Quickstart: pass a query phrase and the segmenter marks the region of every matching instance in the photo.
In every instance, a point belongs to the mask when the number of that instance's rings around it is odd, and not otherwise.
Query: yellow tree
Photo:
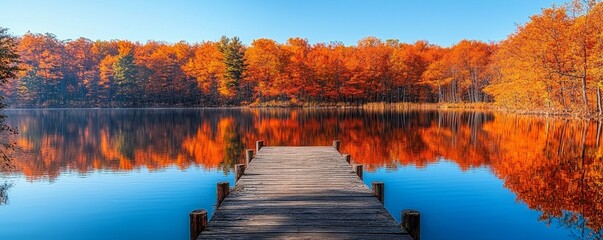
[[[113,66],[117,60],[116,56],[107,55],[100,61],[99,66],[99,80],[98,85],[97,98],[102,105],[108,106],[112,106],[113,97],[115,93],[114,84],[115,86]]]
[[[592,74],[595,84],[596,93],[597,97],[597,107],[599,114],[603,114],[602,98],[601,93],[601,89],[603,86],[603,3],[599,2],[589,11],[589,18],[592,25],[592,30],[594,41],[594,52],[590,56],[592,64]]]
[[[595,63],[592,58],[596,45],[596,35],[600,34],[601,27],[596,25],[600,19],[595,19],[598,18],[589,12],[597,5],[596,1],[588,0],[575,0],[568,6],[573,22],[572,26],[568,29],[568,33],[572,38],[570,48],[572,68],[567,75],[580,82],[582,101],[582,107],[585,112],[589,112],[588,89],[588,85],[594,81],[592,78],[592,71],[595,67]],[[600,91],[597,96],[600,98]],[[601,109],[600,104],[598,108]]]
[[[573,38],[567,33],[573,23],[566,13],[565,8],[550,8],[543,10],[542,14],[533,16],[525,26],[520,26],[516,32],[500,44],[500,48],[494,57],[496,70],[499,77],[485,91],[493,95],[497,104],[531,110],[545,108],[553,111],[568,108],[581,100],[574,89],[578,89],[579,85],[573,80],[571,67],[575,64],[570,57],[571,53],[569,47]]]

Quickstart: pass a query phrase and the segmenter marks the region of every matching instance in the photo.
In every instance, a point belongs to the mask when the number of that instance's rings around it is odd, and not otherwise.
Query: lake
[[[331,145],[333,139],[341,139],[341,152],[351,154],[353,162],[365,164],[364,182],[383,181],[385,185],[385,206],[399,222],[401,209],[415,209],[421,212],[422,239],[603,239],[603,148],[600,143],[602,122],[506,114],[450,111],[371,111],[356,109],[51,109],[47,110],[6,110],[8,124],[19,129],[20,134],[13,139],[20,149],[15,155],[16,172],[0,174],[0,239],[188,239],[188,212],[204,207],[212,214],[217,181],[229,181],[234,184],[233,164],[244,162],[244,149],[254,148],[256,140],[265,140],[266,145]]]

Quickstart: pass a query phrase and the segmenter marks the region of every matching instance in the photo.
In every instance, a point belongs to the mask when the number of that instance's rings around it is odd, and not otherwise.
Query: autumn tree
[[[166,83],[160,79],[156,73],[161,70],[157,69],[162,67],[162,54],[157,53],[164,43],[153,41],[148,41],[148,42],[135,48],[134,53],[134,59],[135,63],[138,67],[137,72],[138,83],[143,93],[142,102],[146,105],[152,105],[166,101],[168,96],[163,92],[169,89],[164,87]]]
[[[187,105],[198,104],[198,99],[200,94],[196,79],[186,74],[184,66],[191,59],[194,54],[191,45],[183,41],[181,41],[171,46],[171,54],[170,56],[173,60],[173,65],[175,68],[172,76],[177,79],[174,83],[174,94],[173,105],[180,105],[182,104]]]
[[[97,95],[96,97],[100,103],[104,106],[113,106],[112,103],[115,92],[114,67],[113,67],[116,61],[116,57],[108,55],[108,56],[104,57],[99,64],[99,78]]]
[[[17,65],[19,62],[19,56],[17,53],[17,45],[14,38],[8,34],[8,29],[0,27],[0,86],[4,86],[10,80],[12,80],[17,77],[17,72],[19,69]],[[10,160],[10,152],[14,145],[7,135],[11,135],[16,134],[16,130],[10,127],[5,123],[6,117],[2,111],[6,106],[4,100],[4,96],[0,95],[0,157],[1,155],[0,164],[0,170],[4,170],[10,168],[11,165]]]
[[[285,78],[288,80],[284,83],[285,85],[284,90],[286,95],[291,99],[305,99],[306,95],[306,87],[309,83],[310,79],[314,78],[313,73],[310,68],[309,55],[311,51],[311,47],[309,44],[307,39],[297,38],[289,38],[285,44],[281,46],[283,52],[282,56],[285,63],[284,69]]]
[[[20,68],[24,70],[20,73],[19,84],[19,97],[24,104],[40,106],[57,106],[63,103],[65,99],[66,85],[64,81],[65,67],[65,63],[64,59],[65,53],[64,45],[52,34],[35,34],[27,33],[20,40],[17,49],[18,53],[21,57],[21,61]]]
[[[341,101],[347,97],[342,94],[342,86],[349,80],[351,73],[345,64],[351,55],[351,48],[346,47],[341,43],[332,43],[328,44],[318,43],[313,45],[308,55],[308,66],[311,72],[311,77],[307,79],[304,85],[304,92],[307,99],[319,102],[330,102]]]
[[[95,45],[91,40],[83,38],[78,38],[77,40],[65,42],[65,49],[68,56],[68,70],[72,76],[77,80],[73,90],[76,95],[76,99],[69,99],[73,101],[78,101],[78,104],[82,104],[87,103],[92,106],[96,106],[96,101],[95,100],[98,94],[99,70],[98,68],[100,60],[100,55]]]
[[[450,48],[443,54],[442,58],[430,64],[425,73],[426,82],[437,88],[440,103],[441,102],[482,102],[488,100],[482,89],[489,84],[491,78],[489,68],[493,51],[493,46],[483,42],[463,40]]]
[[[495,102],[500,105],[526,109],[540,109],[548,111],[578,111],[587,113],[600,110],[600,92],[597,80],[601,50],[597,47],[600,41],[601,19],[601,1],[574,1],[566,6],[544,9],[542,13],[531,17],[529,22],[519,27],[515,33],[501,43],[495,55],[495,69],[499,73],[493,84],[485,89],[495,97]],[[596,103],[591,99],[597,99]]]
[[[247,70],[247,76],[248,80],[255,88],[256,96],[259,101],[271,100],[282,96],[285,88],[287,79],[284,74],[284,66],[285,64],[281,56],[282,52],[280,45],[273,40],[267,39],[257,39],[252,42],[251,46],[247,49],[245,57],[248,65]]]
[[[418,41],[413,44],[396,44],[390,57],[389,62],[393,78],[392,87],[390,90],[396,97],[396,101],[406,102],[411,101],[418,101],[420,98],[420,93],[422,82],[422,76],[432,62],[436,60],[436,56],[434,52],[437,48],[425,41]]]
[[[17,51],[17,44],[14,38],[8,34],[8,29],[0,27],[0,85],[4,85],[8,83],[8,81],[17,77],[17,72],[19,69],[17,65],[19,62],[19,56],[16,51]],[[6,106],[4,102],[4,97],[0,95],[0,109],[2,109]]]
[[[595,5],[597,1],[590,1],[574,0],[568,8],[571,14],[570,18],[573,18],[573,25],[567,30],[572,39],[570,42],[570,50],[572,58],[570,61],[572,62],[571,70],[568,71],[568,75],[572,78],[577,79],[580,83],[583,110],[588,113],[589,107],[587,84],[592,81],[590,74],[593,63],[590,56],[593,54],[593,49],[596,43],[596,35],[600,35],[602,32],[594,32],[595,28],[593,24],[596,20],[591,19],[590,11]]]
[[[600,115],[603,114],[603,98],[601,93],[601,89],[603,86],[603,34],[596,34],[593,36],[594,40],[594,45],[593,52],[590,56],[590,60],[593,66],[590,70],[593,81],[594,86],[596,90],[597,100],[597,110]],[[592,28],[592,33],[599,33],[603,32],[603,4],[600,3],[593,6],[588,13],[590,17],[590,21]]]
[[[139,79],[145,82],[140,84],[146,86],[146,92],[148,92],[147,100],[155,104],[161,104],[176,105],[187,102],[197,102],[198,92],[197,84],[194,77],[187,74],[184,67],[189,61],[193,54],[190,46],[182,42],[174,44],[155,42],[149,42],[140,48],[143,48],[138,54],[138,62],[146,68],[146,74],[139,76]]]
[[[223,53],[219,49],[218,43],[214,42],[203,42],[193,48],[193,55],[189,60],[182,68],[187,75],[196,79],[197,85],[205,97],[202,103],[209,105],[217,105],[219,102],[219,98],[218,85],[225,80],[222,79],[226,76],[226,66]],[[251,92],[251,89],[243,87],[243,93]]]
[[[359,41],[350,58],[345,64],[352,74],[349,81],[344,82],[342,89],[342,94],[357,99],[373,101],[384,101],[386,96],[384,89],[391,85],[392,78],[388,62],[392,49],[383,43],[380,39],[373,37],[368,37]]]

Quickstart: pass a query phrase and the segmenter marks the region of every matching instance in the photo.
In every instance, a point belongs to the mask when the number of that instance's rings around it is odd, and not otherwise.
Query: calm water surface
[[[378,180],[385,183],[385,206],[398,221],[401,209],[412,208],[422,212],[422,238],[429,239],[603,239],[603,148],[600,144],[602,125],[598,122],[498,114],[463,112],[395,112],[348,110],[257,110],[242,109],[220,110],[186,109],[92,109],[66,110],[7,110],[9,125],[18,127],[20,134],[14,139],[20,148],[14,163],[17,170],[12,173],[0,173],[0,239],[188,239],[188,214],[192,209],[205,208],[211,211],[215,202],[215,183],[227,180],[234,184],[233,165],[243,161],[243,149],[253,148],[255,140],[264,139],[268,145],[330,145],[334,138],[342,141],[342,152],[351,153],[353,161],[365,164],[365,183]]]

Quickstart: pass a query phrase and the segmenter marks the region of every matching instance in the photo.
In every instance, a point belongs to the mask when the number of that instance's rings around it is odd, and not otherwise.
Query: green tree
[[[122,103],[119,105],[124,106],[133,105],[138,100],[140,96],[136,82],[136,74],[137,72],[133,54],[131,52],[126,54],[118,56],[116,61],[113,63],[114,79],[117,86],[117,100]]]
[[[17,65],[19,61],[19,56],[16,52],[16,43],[13,37],[8,34],[8,29],[0,27],[0,86],[5,84],[9,81],[7,80],[16,78],[16,73],[19,69]],[[10,168],[10,152],[14,147],[14,143],[10,141],[9,136],[17,133],[15,129],[11,128],[6,124],[5,125],[6,115],[2,112],[0,112],[0,170]],[[5,108],[4,97],[0,94],[0,111]]]
[[[227,38],[224,35],[219,42],[219,49],[224,56],[224,62],[226,66],[226,72],[222,81],[219,85],[219,93],[229,101],[241,100],[239,99],[234,99],[238,92],[239,85],[247,66],[245,58],[245,48],[238,37]]]

